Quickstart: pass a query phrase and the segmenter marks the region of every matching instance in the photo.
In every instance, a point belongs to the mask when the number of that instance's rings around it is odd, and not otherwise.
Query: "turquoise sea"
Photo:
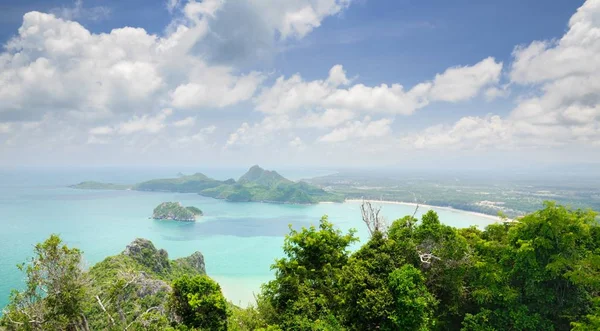
[[[289,224],[296,228],[316,224],[324,214],[343,231],[356,228],[361,239],[367,238],[367,231],[360,218],[359,203],[350,202],[334,204],[304,205],[287,205],[256,203],[233,203],[192,194],[162,193],[127,191],[94,191],[70,189],[66,186],[85,180],[94,180],[117,183],[134,183],[153,178],[174,177],[178,172],[189,173],[200,171],[217,179],[238,178],[246,169],[188,169],[156,168],[151,169],[113,168],[41,169],[0,169],[0,307],[5,307],[11,289],[22,287],[24,280],[23,274],[17,270],[16,265],[32,255],[33,246],[53,233],[59,234],[67,244],[83,249],[86,266],[90,266],[108,256],[118,254],[136,237],[151,239],[157,247],[166,249],[171,258],[183,257],[200,250],[204,255],[208,274],[220,283],[226,297],[236,303],[244,305],[253,300],[253,293],[259,292],[260,285],[273,277],[269,266],[282,254],[281,246]],[[196,223],[181,223],[148,219],[154,207],[164,201],[178,201],[201,208],[205,215]],[[474,225],[484,226],[493,222],[488,218],[453,210],[437,209],[441,222],[458,227]],[[389,221],[414,212],[414,207],[384,204],[381,211]],[[326,170],[291,169],[280,173],[292,179],[297,179],[326,174]],[[420,207],[419,215],[428,210]]]

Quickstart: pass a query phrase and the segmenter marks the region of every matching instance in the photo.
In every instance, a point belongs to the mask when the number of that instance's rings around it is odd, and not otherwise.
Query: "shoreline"
[[[447,206],[443,207],[444,206],[438,206],[416,203],[412,202],[392,201],[387,200],[357,199],[346,199],[345,202],[360,202],[365,201],[373,203],[402,205],[416,207],[416,206],[423,207],[431,209],[439,209],[451,211],[459,212],[481,217],[487,218],[493,220],[497,222],[502,222],[500,217],[482,213],[478,212],[470,211],[463,210]],[[508,222],[514,221],[511,219],[507,219]]]

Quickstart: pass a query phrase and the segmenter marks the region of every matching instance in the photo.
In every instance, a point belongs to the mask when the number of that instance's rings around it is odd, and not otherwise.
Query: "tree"
[[[393,310],[394,298],[388,284],[388,279],[391,272],[403,263],[402,259],[398,258],[398,251],[394,241],[383,237],[381,232],[375,231],[367,243],[351,256],[347,265],[343,267],[340,280],[342,304],[341,309],[341,316],[345,325],[351,330],[393,330],[389,312]]]
[[[174,280],[172,285],[171,306],[172,311],[180,318],[184,325],[194,328],[198,328],[204,330],[227,330],[227,320],[228,316],[227,303],[221,292],[220,286],[208,277],[204,275],[199,275],[192,277],[185,275],[180,278]]]
[[[518,288],[521,301],[527,306],[528,310],[537,313],[559,330],[569,330],[571,322],[590,311],[592,304],[590,298],[597,297],[600,289],[598,279],[600,268],[600,262],[597,258],[598,249],[597,245],[598,239],[593,237],[598,225],[595,212],[580,210],[574,211],[547,201],[545,208],[524,217],[509,230],[508,239],[514,253],[513,264],[508,272],[512,285]]]
[[[419,270],[411,265],[406,264],[400,268],[393,271],[389,277],[389,285],[394,299],[393,312],[390,317],[395,330],[429,330],[433,322],[433,309],[436,303],[435,298],[429,293],[425,284],[425,279]]]
[[[339,297],[339,274],[342,268],[347,262],[349,253],[348,246],[357,240],[353,230],[344,235],[323,217],[320,222],[318,229],[313,226],[309,228],[303,228],[299,232],[292,229],[285,239],[283,248],[287,257],[277,260],[272,267],[276,272],[276,279],[263,286],[263,294],[275,312],[273,321],[269,321],[270,324],[276,324],[285,329],[314,329],[316,324],[320,324],[319,328],[324,330],[338,322],[335,313],[340,304]]]
[[[9,329],[30,330],[87,330],[87,321],[83,313],[86,288],[85,276],[81,268],[81,251],[75,248],[70,248],[63,244],[58,235],[51,235],[47,240],[36,245],[34,249],[34,256],[28,263],[24,263],[18,266],[26,275],[26,288],[23,292],[14,291],[11,295],[9,304],[4,312],[4,322]]]

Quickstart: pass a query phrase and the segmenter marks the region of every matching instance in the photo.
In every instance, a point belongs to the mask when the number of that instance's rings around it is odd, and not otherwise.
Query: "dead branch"
[[[380,214],[381,207],[373,207],[369,201],[362,200],[361,209],[362,218],[368,229],[371,236],[376,232],[380,232],[385,234],[387,229],[387,225],[384,219]]]
[[[105,308],[105,307],[102,302],[98,295],[96,295],[97,302],[98,302],[102,310],[106,313],[109,318],[112,325],[115,323],[113,318],[112,317]]]
[[[417,202],[415,210],[412,216],[412,219],[414,219],[417,213],[419,208],[419,204]]]
[[[158,306],[155,306],[148,309],[143,313],[141,314],[137,317],[131,322],[130,322],[124,330],[126,330],[135,322],[142,316],[146,314],[152,310],[156,309],[160,309],[159,308]]]
[[[431,260],[433,259],[441,261],[442,260],[438,257],[430,253],[421,253],[419,250],[419,257],[421,262],[427,267],[430,265],[431,265]]]

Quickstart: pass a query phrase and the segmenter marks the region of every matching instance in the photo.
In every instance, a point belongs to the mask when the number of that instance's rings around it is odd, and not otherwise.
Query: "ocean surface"
[[[24,275],[15,266],[32,256],[33,246],[53,233],[59,234],[68,245],[80,248],[84,253],[84,264],[88,267],[108,256],[120,253],[126,245],[138,237],[150,239],[156,247],[167,249],[170,258],[184,257],[200,250],[204,255],[208,275],[220,283],[226,297],[237,304],[245,305],[253,301],[253,295],[260,290],[260,285],[273,277],[270,265],[283,254],[281,248],[290,225],[295,228],[317,224],[322,215],[328,215],[330,221],[344,231],[354,227],[362,240],[369,237],[360,215],[359,202],[310,205],[289,205],[258,203],[233,203],[192,194],[164,193],[125,191],[96,191],[71,189],[66,186],[86,180],[94,180],[117,183],[134,183],[154,178],[173,177],[180,172],[190,174],[199,171],[218,179],[237,178],[244,173],[245,169],[101,168],[42,169],[38,168],[0,169],[0,308],[6,306],[11,289],[23,287]],[[205,215],[195,223],[183,223],[148,219],[154,207],[163,201],[176,201],[201,208]],[[491,219],[458,211],[434,208],[443,223],[458,227],[466,227],[472,225],[484,226],[491,223]],[[383,204],[382,213],[390,221],[415,212],[412,206]],[[327,174],[328,170],[296,169],[285,169],[279,172],[292,180]],[[429,209],[420,208],[417,214],[421,215]]]

